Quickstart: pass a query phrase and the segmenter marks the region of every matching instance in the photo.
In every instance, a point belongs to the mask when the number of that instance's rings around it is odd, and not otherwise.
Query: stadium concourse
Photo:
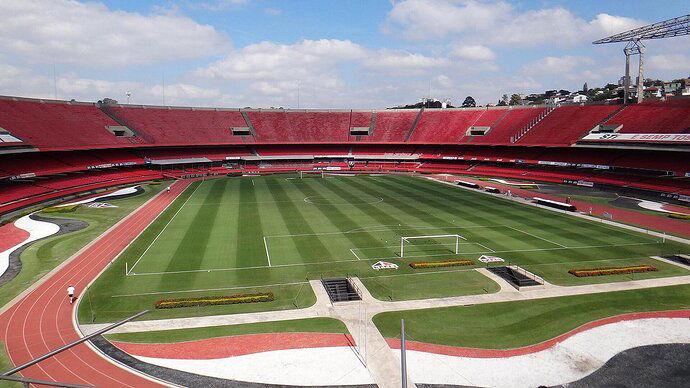
[[[357,324],[401,311],[512,302],[688,285],[687,268],[657,255],[679,253],[688,234],[687,206],[690,202],[690,98],[626,105],[582,105],[367,111],[351,110],[265,110],[116,105],[0,97],[0,219],[9,223],[0,228],[0,250],[7,251],[27,242],[31,235],[17,219],[66,201],[60,212],[68,212],[109,190],[146,182],[173,181],[170,191],[150,189],[148,200],[99,236],[83,241],[78,252],[22,290],[0,310],[0,336],[12,366],[22,364],[110,322],[83,325],[75,305],[66,304],[65,288],[73,284],[80,294],[117,264],[118,282],[139,285],[149,276],[161,276],[162,282],[194,282],[183,273],[197,272],[226,281],[239,267],[177,269],[168,261],[149,260],[132,272],[131,264],[136,266],[180,211],[195,212],[193,227],[204,226],[209,211],[193,210],[236,194],[249,193],[253,219],[239,219],[239,223],[259,220],[258,194],[274,200],[270,210],[285,233],[257,234],[263,241],[256,250],[268,262],[257,267],[245,264],[245,271],[272,271],[261,280],[287,277],[314,290],[314,306],[293,310],[299,295],[275,311],[251,311],[207,317],[182,317],[171,314],[160,320],[131,322],[118,329],[120,333],[335,316],[344,322],[350,335],[306,336],[301,351],[328,347],[301,368],[317,368],[329,355],[351,359],[352,384],[395,385],[398,365],[395,335],[371,323],[363,329]],[[363,314],[355,304],[334,307],[319,282],[304,282],[305,274],[288,272],[310,260],[317,266],[330,245],[313,249],[294,237],[319,234],[299,229],[313,219],[301,212],[320,212],[324,226],[334,218],[353,227],[332,239],[333,246],[349,246],[347,265],[380,257],[375,253],[361,261],[352,231],[363,231],[371,245],[360,249],[391,251],[383,235],[399,238],[396,228],[451,229],[447,215],[471,217],[474,211],[443,204],[453,199],[489,212],[487,201],[501,201],[497,224],[477,224],[476,228],[497,228],[490,239],[462,242],[493,255],[499,249],[520,259],[522,252],[568,251],[569,258],[579,264],[578,249],[588,249],[612,262],[640,257],[660,267],[658,273],[610,281],[577,281],[544,268],[541,288],[523,293],[492,272],[479,267],[458,273],[483,285],[465,294],[412,296],[406,300],[384,301],[371,296],[368,282],[352,279],[369,309]],[[80,344],[20,372],[30,378],[99,386],[140,386],[168,384],[103,355],[90,344]],[[657,314],[621,318],[639,321],[640,342],[621,340],[610,348],[620,352],[635,346],[689,341],[671,320],[687,319],[687,304],[682,301]],[[220,360],[233,356],[239,370],[255,361],[269,362],[280,351],[300,351],[267,334],[249,354],[214,354]],[[352,176],[366,173],[368,181],[296,184],[297,177],[251,179],[263,175],[300,172]],[[436,356],[465,357],[456,345],[452,351],[412,338],[413,358],[432,369]],[[166,367],[183,369],[164,345],[151,354],[150,347],[118,344],[137,358]],[[550,215],[516,196],[576,207],[581,214],[546,222]],[[362,345],[362,330],[372,342],[374,361],[363,369],[349,347]],[[607,338],[607,330],[592,328],[571,333],[573,349],[582,350],[581,343]],[[620,198],[641,198],[639,209],[621,209],[591,195],[610,192]],[[152,239],[139,255],[133,263],[116,261],[136,238]],[[594,371],[615,353],[598,353],[599,362],[552,383],[566,383]],[[436,374],[412,374],[419,382],[459,383],[439,368]],[[505,224],[505,220],[528,211],[537,211],[533,225]],[[295,255],[273,268],[268,244]],[[115,295],[96,296],[94,310],[111,312]],[[435,181],[389,178],[378,174],[423,175]],[[531,349],[541,357],[562,358],[563,354],[543,348]],[[491,238],[519,246],[494,249],[485,245]],[[569,194],[557,195],[539,191],[542,184],[550,184]],[[367,232],[361,219],[381,221]],[[472,376],[472,383],[494,384],[493,380]],[[205,236],[205,245],[228,237]],[[318,188],[332,193],[331,197],[312,195]],[[203,199],[186,206],[198,189]],[[173,248],[156,245],[151,256]],[[444,362],[460,366],[465,360],[444,358]],[[570,237],[548,229],[575,230]],[[344,189],[363,197],[355,203]],[[181,241],[193,242],[197,235],[189,233]],[[656,330],[667,330],[668,336],[653,336]],[[413,204],[395,198],[402,192]],[[476,188],[457,187],[458,180]],[[450,236],[448,231],[424,236]],[[265,238],[289,238],[270,243]],[[462,235],[454,234],[457,248]],[[356,206],[368,206],[369,215]],[[186,372],[198,373],[206,366]],[[339,265],[337,258],[326,265]]]

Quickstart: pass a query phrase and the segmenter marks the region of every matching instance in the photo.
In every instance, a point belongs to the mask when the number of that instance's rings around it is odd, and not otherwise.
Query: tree
[[[502,99],[500,100],[499,100],[496,106],[505,106],[508,104]]]
[[[519,94],[512,94],[510,98],[509,106],[510,105],[521,105],[522,100]]]
[[[462,102],[462,107],[476,107],[476,103],[475,99],[471,96],[467,96],[463,103]]]

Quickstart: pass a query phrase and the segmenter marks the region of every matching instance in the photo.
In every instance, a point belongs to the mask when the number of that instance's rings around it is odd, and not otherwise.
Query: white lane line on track
[[[117,224],[113,226],[113,229],[97,241],[107,241],[100,244],[96,244],[83,248],[83,252],[78,252],[77,260],[71,262],[57,273],[52,276],[60,276],[56,279],[49,280],[57,280],[49,284],[40,294],[38,298],[34,299],[28,311],[33,310],[39,300],[48,292],[53,288],[60,288],[56,285],[61,285],[66,275],[71,275],[67,280],[71,281],[80,274],[78,282],[81,282],[85,276],[91,276],[88,272],[94,268],[92,260],[87,260],[92,253],[97,259],[101,258],[101,260],[95,264],[100,265],[104,261],[109,260],[107,255],[101,255],[99,251],[118,243],[119,241],[118,236],[132,229],[131,228],[125,229],[119,225],[121,225],[130,218],[134,220],[134,225],[138,227],[146,222],[141,218],[136,216],[143,210],[149,211],[154,208],[144,208],[140,207],[136,212],[132,213]],[[11,338],[8,334],[12,321],[16,312],[22,307],[24,303],[29,301],[31,297],[41,289],[37,287],[28,294],[17,304],[8,321],[5,336],[6,339]],[[129,385],[110,376],[95,368],[92,363],[86,362],[80,357],[76,353],[74,348],[65,351],[84,363],[82,365],[95,371],[108,379],[123,385]],[[27,341],[28,336],[26,334],[27,313],[22,324],[23,340],[25,349],[30,356],[34,357]],[[65,372],[75,375],[72,371],[77,369],[73,363],[68,369],[60,359],[60,356],[53,359],[64,368],[61,372]],[[60,308],[65,303],[61,301],[64,297],[62,290],[58,289],[52,293],[51,302],[57,297]],[[64,343],[68,342],[62,335],[63,330],[60,330],[58,324],[59,308],[55,316],[55,325],[57,334]],[[87,267],[87,273],[85,274],[81,271],[67,271],[66,268],[71,265],[81,269]],[[48,350],[48,347],[45,335],[45,331],[39,329],[41,340]],[[56,380],[52,375],[39,364],[35,366],[52,379]],[[39,322],[44,322],[43,317],[48,306],[53,303],[44,303],[44,305]],[[141,206],[156,205],[160,204],[154,201],[158,195]],[[6,347],[9,356],[13,363],[16,364],[9,349],[6,341]],[[170,202],[152,214],[158,214],[168,206]],[[127,371],[140,378],[146,378],[134,372]],[[91,265],[82,266],[82,262],[87,262]],[[112,363],[105,358],[104,361]],[[113,364],[117,367],[121,368],[123,367]],[[113,253],[118,253],[115,249]],[[82,380],[79,376],[75,376]]]
[[[166,224],[163,229],[159,232],[152,242],[150,243],[146,249],[141,255],[129,269],[128,275],[132,272],[138,263],[142,260],[145,255],[167,228],[180,212],[184,208],[187,203],[193,196],[197,190],[201,185],[200,183],[193,191],[187,199]]]
[[[60,306],[55,316],[55,327],[58,328],[58,314],[64,302],[64,297],[63,290],[59,289],[52,293],[51,302],[55,299],[57,295],[61,295],[56,303]],[[26,328],[27,320],[23,319],[22,326],[23,339],[26,350],[31,356],[33,358],[33,354],[28,345],[27,341]],[[54,358],[55,361],[64,368],[63,372],[66,371],[81,380],[85,382],[83,379],[72,372],[74,368],[73,365],[69,368],[62,362],[60,358]],[[76,277],[80,272],[68,272],[64,271],[57,280],[57,282],[53,282],[52,285],[59,284],[66,275],[71,275],[69,279],[70,281]],[[39,296],[39,298],[35,299],[31,305],[29,311],[33,310],[37,302],[53,287],[57,287],[49,285]],[[45,346],[45,352],[51,350],[47,344],[48,342],[45,337],[45,330],[39,330],[38,334],[39,334],[43,345]],[[107,378],[120,383],[122,383],[116,379],[114,379],[93,367],[90,363],[83,363],[88,367]],[[47,307],[53,305],[53,303],[44,303],[38,322],[44,322],[43,316],[44,317]],[[89,247],[85,249],[80,255],[84,255],[85,258],[92,252],[88,251],[93,248],[93,252],[97,252],[100,245],[95,245],[95,248]],[[46,370],[41,365],[37,365],[38,368],[55,381],[55,378]],[[62,330],[56,329],[55,330],[64,344],[68,343],[62,335]],[[81,360],[81,359],[74,351],[74,349],[68,349],[67,353]],[[15,311],[16,312],[21,304],[25,301],[29,300],[28,296],[33,294],[38,291],[38,287],[30,293],[20,304]],[[84,262],[83,258],[79,257],[79,262]],[[104,247],[109,246],[104,243]],[[84,278],[82,276],[79,281]],[[110,242],[111,245],[114,242]],[[91,261],[89,264],[93,264]]]

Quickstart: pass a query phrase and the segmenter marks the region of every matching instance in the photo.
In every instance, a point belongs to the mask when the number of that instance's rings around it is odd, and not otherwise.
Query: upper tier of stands
[[[595,105],[591,106],[565,106],[555,109],[546,116],[517,141],[517,144],[542,145],[569,145],[586,134],[591,130],[599,123],[617,110],[620,107],[616,105]]]
[[[438,143],[444,144],[453,143],[458,143],[464,136],[470,126],[474,125],[476,121],[480,118],[484,110],[426,110],[423,113],[409,141],[417,143],[427,143],[431,144]]]
[[[349,132],[352,112],[297,112],[275,111],[248,111],[247,114],[256,132],[256,141],[267,143],[281,143],[346,142],[350,139]]]
[[[114,114],[140,137],[148,143],[166,145],[213,144],[221,143],[226,144],[243,143],[243,136],[232,136],[231,127],[247,127],[240,111],[205,109],[176,109],[141,107],[129,107],[117,106],[111,108]]]
[[[690,133],[690,99],[676,99],[665,102],[645,102],[640,104],[627,106],[620,112],[611,118],[605,123],[608,125],[623,125],[619,132],[624,133]]]
[[[238,144],[310,144],[319,143],[342,144],[377,143],[512,145],[523,146],[571,146],[598,124],[622,125],[620,133],[690,133],[690,99],[678,99],[665,102],[648,102],[619,109],[621,105],[603,105],[563,106],[548,109],[543,106],[525,106],[436,110],[335,111],[246,110],[182,108],[110,105],[100,108],[95,104],[63,102],[0,97],[0,132],[3,136],[17,138],[22,142],[2,142],[3,147],[31,146],[44,150],[170,146]],[[132,131],[134,136],[116,136],[107,129],[125,125]],[[371,129],[369,135],[350,136],[352,127]],[[469,135],[468,130],[473,127],[489,129],[484,135]],[[249,134],[233,135],[233,127],[249,128]]]
[[[17,100],[9,98],[0,98],[0,127],[24,142],[34,146],[45,148],[76,148],[88,146],[114,146],[132,144],[128,138],[118,138],[107,130],[107,126],[118,126],[119,124],[106,115],[93,104],[72,103],[64,102],[46,102],[35,100]]]

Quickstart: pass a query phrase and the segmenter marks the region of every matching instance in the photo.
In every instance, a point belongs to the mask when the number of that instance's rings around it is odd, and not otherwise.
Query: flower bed
[[[572,269],[568,271],[571,274],[578,277],[599,276],[622,274],[649,272],[658,271],[658,269],[650,265],[633,265],[635,266],[617,267],[591,268],[592,269]]]
[[[672,213],[667,216],[674,219],[690,220],[690,215],[688,214],[687,214]]]
[[[50,207],[41,210],[45,213],[64,213],[73,212],[81,205],[79,204],[74,204],[70,205]]]
[[[456,266],[463,266],[472,265],[475,263],[471,260],[463,259],[456,259],[454,260],[450,260],[430,262],[413,262],[409,263],[409,266],[414,269],[431,268],[445,267]]]
[[[245,303],[267,302],[272,301],[275,299],[272,292],[267,293],[247,294],[240,294],[228,296],[197,297],[193,298],[169,299],[163,299],[156,302],[154,307],[157,309],[163,309],[189,307],[196,307],[216,305],[221,305]]]

